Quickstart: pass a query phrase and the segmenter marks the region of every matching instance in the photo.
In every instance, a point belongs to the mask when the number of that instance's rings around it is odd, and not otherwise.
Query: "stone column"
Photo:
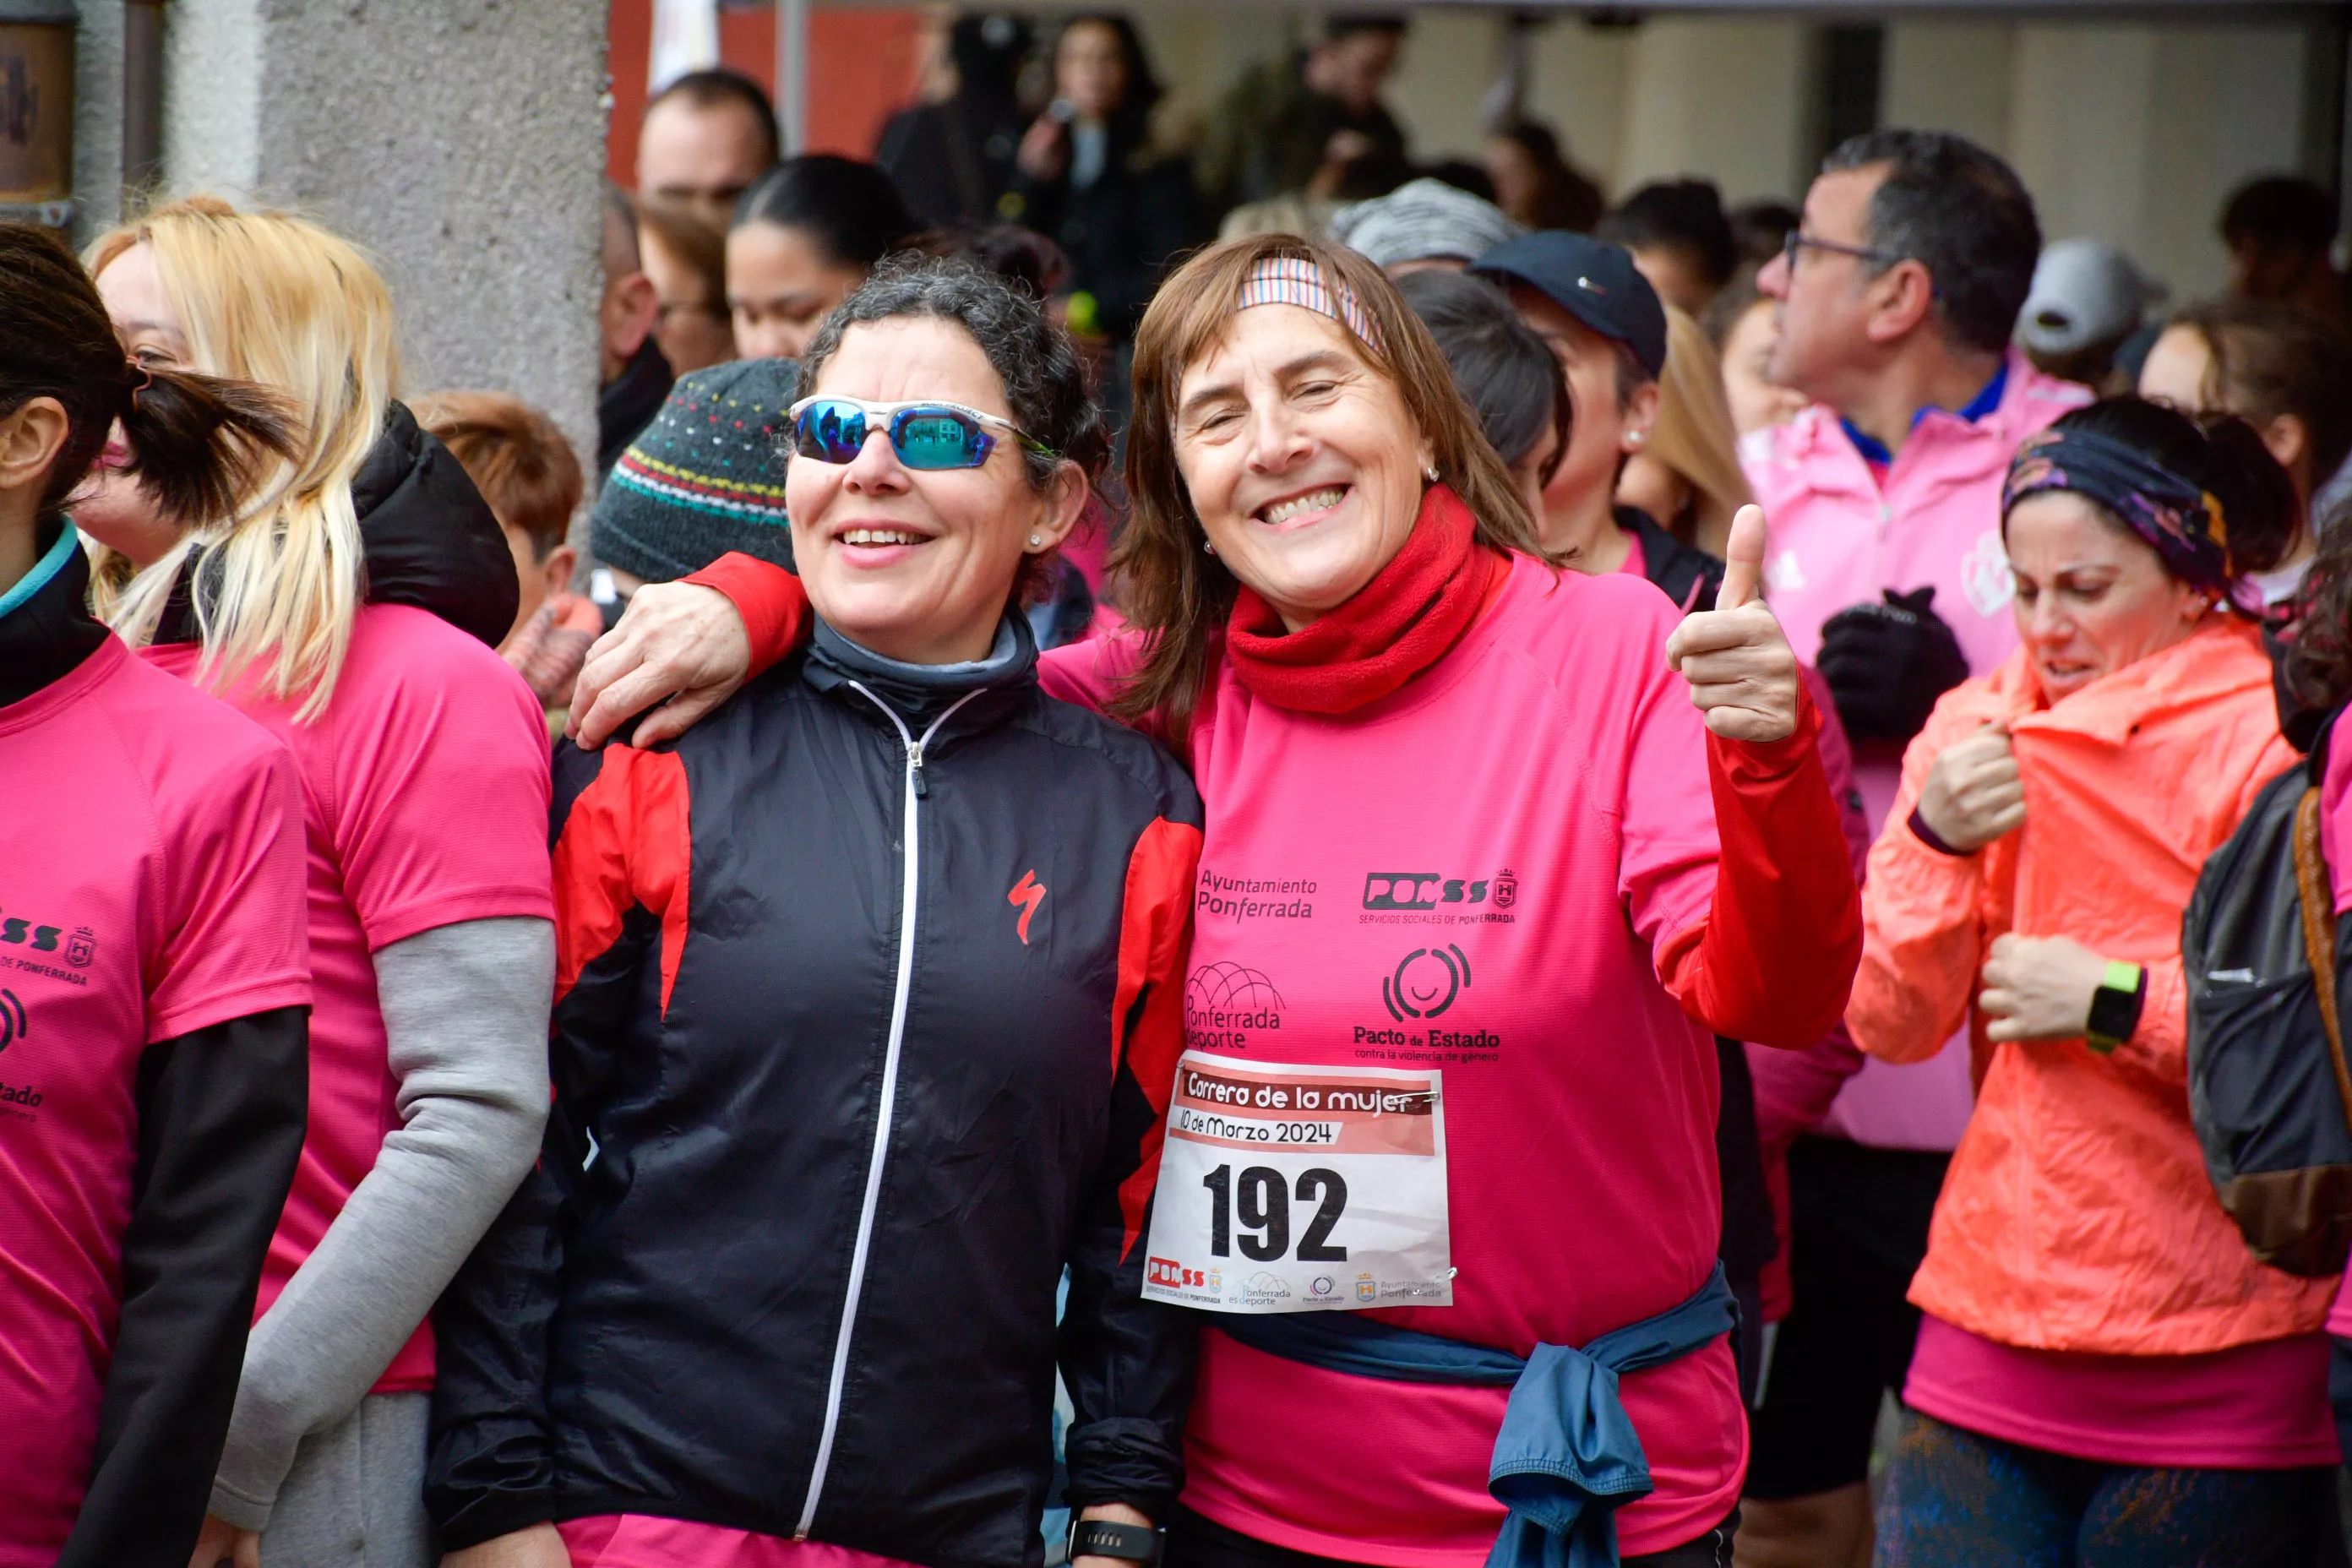
[[[590,465],[595,447],[606,0],[167,0],[163,162],[166,189],[174,195],[206,189],[310,212],[360,243],[379,261],[398,303],[410,392],[462,387],[509,391],[550,412]]]
[[[76,205],[74,237],[78,244],[113,224],[120,216],[122,176],[121,153],[123,0],[79,0],[77,36],[74,179]]]

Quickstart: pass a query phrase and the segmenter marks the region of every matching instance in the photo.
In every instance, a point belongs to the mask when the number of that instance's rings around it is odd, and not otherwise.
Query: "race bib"
[[[1149,1299],[1214,1310],[1257,1313],[1453,1303],[1441,1071],[1291,1066],[1234,1059],[1187,1050],[1178,1063],[1149,1237],[1144,1295]]]

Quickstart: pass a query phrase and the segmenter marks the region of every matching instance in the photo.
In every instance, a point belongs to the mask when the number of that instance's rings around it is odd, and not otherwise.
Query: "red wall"
[[[812,68],[808,74],[810,150],[870,157],[887,115],[913,100],[918,79],[921,12],[911,8],[813,10],[809,25]],[[651,37],[653,0],[611,0],[607,52],[613,100],[607,132],[607,173],[618,184],[635,189],[636,137],[645,101]],[[722,61],[774,91],[774,10],[765,5],[748,9],[722,8],[719,14]]]

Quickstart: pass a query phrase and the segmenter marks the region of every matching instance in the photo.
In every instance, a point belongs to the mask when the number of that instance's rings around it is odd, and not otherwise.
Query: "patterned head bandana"
[[[1255,263],[1243,284],[1236,305],[1237,310],[1267,304],[1288,304],[1312,310],[1348,326],[1357,336],[1384,354],[1385,347],[1374,321],[1345,283],[1336,278],[1327,279],[1313,260],[1300,257],[1268,257]]]
[[[2158,552],[2169,569],[2185,582],[2229,596],[2234,586],[2223,507],[2219,499],[2156,463],[2131,446],[2095,432],[2053,427],[2031,438],[2014,457],[2003,491],[2002,515],[2027,496],[2051,490],[2074,491],[2114,513]]]

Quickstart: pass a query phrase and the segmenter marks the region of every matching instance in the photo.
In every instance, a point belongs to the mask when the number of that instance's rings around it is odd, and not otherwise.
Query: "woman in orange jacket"
[[[1949,691],[1906,755],[1901,795],[1869,859],[1865,955],[1846,1018],[1864,1050],[1895,1062],[1925,1058],[1970,1018],[1979,1104],[1951,1164],[1911,1298],[1926,1313],[1905,1396],[1912,1411],[1881,1502],[1881,1565],[2307,1562],[2331,1520],[2336,1443],[2326,1402],[2325,1320],[2335,1282],[2299,1279],[2256,1264],[2209,1186],[2188,1112],[2180,924],[2197,874],[2264,784],[2296,759],[2279,734],[2270,675],[2242,577],[2273,565],[2295,529],[2294,489],[2250,428],[2232,419],[2208,426],[2138,398],[2115,398],[2069,414],[2018,453],[2002,501],[2021,647],[1996,671]]]

